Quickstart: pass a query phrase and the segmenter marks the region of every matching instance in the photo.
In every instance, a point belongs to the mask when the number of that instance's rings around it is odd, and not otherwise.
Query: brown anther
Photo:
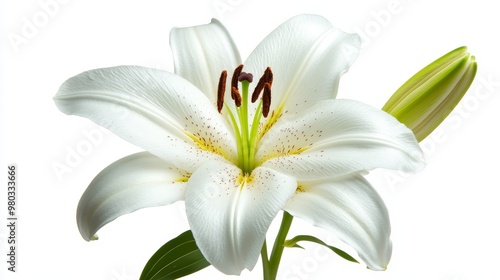
[[[231,90],[231,98],[234,100],[236,100],[236,96],[239,95],[241,96],[237,87],[232,87]]]
[[[218,87],[217,92],[217,109],[220,114],[223,107],[224,101],[224,97],[226,85],[227,76],[227,72],[225,69],[224,72],[223,70],[219,79]]]
[[[237,88],[233,87],[231,92],[234,100],[235,102],[236,107],[240,107],[242,102],[242,98]]]
[[[252,100],[251,98],[252,103],[253,103],[258,100],[259,97],[261,92],[264,88],[264,87],[267,82],[271,87],[272,85],[273,79],[273,75],[272,71],[270,67],[267,67],[264,73],[257,84],[252,95]]]
[[[236,88],[238,91],[238,79],[241,73],[243,68],[243,64],[240,64],[234,71],[231,81],[231,88]],[[233,101],[235,97],[234,98],[233,93],[232,95]]]
[[[270,67],[267,67],[265,71],[265,73],[267,77],[266,79],[268,83],[272,86],[273,80],[273,73]]]
[[[271,84],[269,83],[265,83],[264,86],[262,100],[263,101],[262,108],[262,112],[264,117],[266,118],[268,115],[270,111],[271,101]]]

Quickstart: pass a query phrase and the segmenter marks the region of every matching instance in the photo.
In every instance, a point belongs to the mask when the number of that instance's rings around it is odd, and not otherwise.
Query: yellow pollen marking
[[[240,174],[236,181],[240,189],[241,189],[245,186],[253,183],[254,180],[254,176],[250,174],[251,175],[246,175]]]
[[[210,140],[211,139],[200,138],[188,132],[185,132],[186,135],[195,142],[200,149],[220,155],[227,159],[229,159],[228,158],[221,148],[214,145]]]
[[[296,191],[296,193],[301,193],[306,192],[305,188],[306,187],[302,185],[298,185]]]
[[[188,182],[189,178],[190,177],[183,177],[179,178],[173,181],[175,183],[183,183]]]
[[[281,115],[283,107],[283,105],[281,105],[275,110],[271,112],[271,116],[268,118],[259,134],[259,139],[261,139],[269,130],[277,121]]]
[[[288,155],[296,155],[300,154],[305,151],[309,149],[310,147],[308,146],[306,147],[302,147],[294,151],[291,151],[286,154]]]
[[[310,146],[305,146],[307,147],[303,147],[293,150],[284,151],[284,150],[279,151],[279,150],[274,153],[268,154],[270,155],[265,156],[259,164],[259,165],[262,164],[262,163],[274,158],[286,156],[298,155],[310,149]]]

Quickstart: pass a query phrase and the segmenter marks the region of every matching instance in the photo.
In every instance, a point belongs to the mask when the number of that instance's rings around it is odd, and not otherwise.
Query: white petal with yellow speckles
[[[234,161],[236,156],[236,145],[234,136],[224,120],[209,100],[200,90],[184,79],[176,75],[164,71],[136,66],[121,66],[87,71],[67,80],[60,88],[54,99],[59,109],[65,113],[86,117],[105,127],[126,140],[143,148],[182,169],[192,172],[206,160],[213,159]]]
[[[262,165],[293,176],[299,180],[310,180],[335,177],[357,172],[379,168],[395,169],[407,172],[414,172],[420,170],[424,165],[423,154],[412,132],[405,126],[388,114],[365,104],[350,100],[326,100],[308,108],[295,118],[277,123],[262,139],[256,157]]]
[[[188,183],[188,188],[186,192],[186,209],[190,226],[198,246],[203,254],[210,263],[226,274],[234,274],[239,275],[244,268],[252,269],[256,263],[267,231],[273,219],[296,190],[297,183],[293,178],[264,167],[257,167],[249,177],[244,177],[241,170],[233,165],[222,162],[213,161],[206,163],[193,173]]]
[[[359,255],[369,268],[375,270],[384,270],[391,259],[392,248],[390,237],[391,229],[388,211],[382,199],[369,183],[359,174],[354,174],[321,181],[299,182],[300,188],[289,201],[284,209],[294,216],[304,219],[314,225],[327,230],[335,235],[356,250]]]
[[[150,153],[142,152],[125,157],[113,163],[99,173],[90,184],[80,199],[77,212],[77,221],[80,232],[83,238],[88,241],[92,239],[96,232],[103,226],[121,216],[146,207],[160,206],[169,204],[184,199],[187,178],[190,174],[176,168]]]

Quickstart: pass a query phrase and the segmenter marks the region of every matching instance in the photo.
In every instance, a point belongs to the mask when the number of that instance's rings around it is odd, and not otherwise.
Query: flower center
[[[244,65],[239,65],[234,71],[231,81],[231,97],[235,105],[235,111],[231,110],[228,106],[225,107],[229,116],[235,132],[237,140],[238,156],[238,166],[242,169],[245,174],[250,174],[255,167],[255,155],[259,137],[258,129],[262,115],[265,119],[269,114],[271,102],[271,88],[273,80],[273,74],[269,66],[265,71],[263,75],[255,87],[252,96],[249,95],[249,86],[253,79],[253,74],[242,72]],[[219,81],[217,95],[217,108],[220,114],[224,106],[224,96],[226,87],[227,73],[224,69],[221,74]],[[250,122],[249,106],[250,102],[254,103],[259,99],[253,118]],[[241,82],[241,92],[238,86]],[[260,98],[262,92],[262,97]]]

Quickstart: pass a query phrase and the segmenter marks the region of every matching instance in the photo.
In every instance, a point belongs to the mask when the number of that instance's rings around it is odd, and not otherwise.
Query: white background
[[[493,2],[472,0],[456,1],[395,0],[337,1],[301,0],[277,1],[262,0],[104,1],[74,0],[58,1],[1,1],[1,135],[2,185],[6,186],[7,164],[18,164],[18,273],[6,272],[6,187],[1,188],[1,279],[70,279],[121,280],[138,279],[143,266],[153,252],[165,242],[188,229],[181,203],[161,208],[146,209],[118,219],[101,230],[99,242],[86,243],[79,235],[75,220],[76,207],[80,196],[94,176],[108,164],[140,149],[103,130],[88,120],[60,113],[51,99],[64,80],[85,70],[125,64],[148,66],[173,71],[168,35],[172,27],[208,23],[212,17],[218,17],[230,29],[244,59],[262,38],[287,18],[302,13],[320,14],[345,31],[365,33],[362,54],[342,80],[339,96],[362,101],[380,108],[398,86],[426,64],[455,47],[466,45],[477,58],[479,70],[470,91],[441,129],[422,142],[428,161],[425,171],[415,175],[404,176],[388,171],[374,171],[369,177],[388,205],[392,220],[394,253],[388,270],[384,272],[369,271],[362,265],[348,263],[323,249],[308,244],[307,250],[286,249],[280,272],[280,279],[347,279],[408,280],[419,279],[438,280],[499,279],[500,194],[497,176],[500,153],[498,129],[500,84],[498,31],[499,17]],[[260,279],[260,261],[252,272],[244,271],[241,278],[224,276],[211,267],[186,279]],[[342,247],[333,237],[296,219],[291,234],[314,234]],[[78,162],[68,165],[68,158],[77,148],[89,143],[86,134],[93,134],[96,140]],[[53,170],[57,164],[67,166],[69,171],[59,175]],[[47,10],[42,3],[57,3]],[[273,237],[277,230],[274,225],[270,231]]]

